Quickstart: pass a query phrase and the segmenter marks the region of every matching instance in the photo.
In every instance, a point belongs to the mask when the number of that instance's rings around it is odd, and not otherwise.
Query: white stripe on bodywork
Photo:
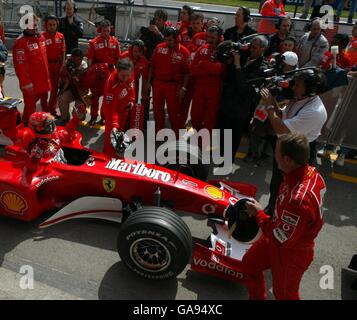
[[[114,222],[121,223],[122,217],[122,203],[119,199],[115,198],[99,197],[91,197],[82,197],[73,201],[59,211],[51,217],[39,225],[39,228],[45,228],[61,222],[73,219],[82,218],[95,218]]]

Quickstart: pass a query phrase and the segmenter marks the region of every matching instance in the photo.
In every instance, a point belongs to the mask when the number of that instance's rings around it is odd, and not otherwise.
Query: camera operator
[[[70,115],[69,110],[70,102],[75,101],[75,107],[83,107],[85,103],[82,98],[84,92],[81,92],[81,86],[83,83],[83,78],[85,74],[86,69],[88,68],[87,63],[83,59],[84,55],[81,49],[76,48],[71,51],[71,57],[67,61],[65,67],[61,72],[62,84],[61,93],[59,97],[59,107],[61,115],[61,120],[65,122],[69,121]]]
[[[226,65],[226,76],[223,83],[223,91],[219,115],[218,128],[222,129],[220,137],[221,141],[221,151],[224,146],[223,135],[223,130],[228,129],[232,129],[232,162],[234,162],[235,154],[239,147],[242,135],[249,123],[250,117],[259,100],[259,96],[255,91],[252,85],[246,83],[247,80],[262,77],[267,66],[264,56],[264,52],[268,45],[267,39],[260,35],[253,38],[250,48],[250,52],[248,60],[243,67],[241,64],[241,54],[237,51],[233,51],[224,62]],[[226,41],[219,46],[229,45]]]
[[[322,74],[315,70],[311,69],[295,72],[293,79],[294,83],[293,87],[295,99],[291,100],[284,110],[277,109],[277,104],[275,99],[267,88],[261,90],[262,104],[266,106],[269,121],[275,133],[278,137],[284,134],[298,132],[302,133],[307,137],[310,147],[310,154],[308,164],[313,165],[316,159],[316,141],[327,118],[327,113],[325,107],[318,94],[322,93],[325,87],[325,80]],[[273,162],[273,172],[270,187],[270,195],[269,204],[266,210],[271,215],[274,211],[277,194],[282,177],[281,171],[278,169],[276,161]],[[275,149],[276,137],[272,142],[274,150]]]
[[[268,48],[265,53],[265,57],[267,57],[276,52],[282,52],[282,46],[284,41],[289,34],[290,31],[292,26],[291,18],[288,16],[284,17],[280,17],[278,23],[276,24],[277,32],[269,37],[269,44]]]
[[[252,29],[248,24],[248,23],[250,19],[250,12],[249,8],[242,6],[244,7],[238,7],[237,12],[236,10],[235,21],[236,25],[235,26],[228,29],[224,32],[224,40],[230,40],[234,42],[238,42],[239,41],[243,38],[249,35],[257,33],[256,32],[256,30]]]
[[[160,43],[164,42],[163,29],[171,24],[168,21],[168,14],[165,10],[159,9],[154,12],[154,18],[150,22],[150,27],[142,27],[140,30],[141,35],[140,38],[144,43],[146,48],[146,58],[150,61],[153,52],[156,46]]]
[[[322,27],[321,29],[322,22],[320,18],[314,18],[311,23],[310,31],[303,36],[300,40],[297,47],[297,53],[299,57],[299,67],[319,67],[325,52],[329,49],[329,45],[328,41],[322,33]]]
[[[256,108],[250,124],[250,134],[248,155],[242,160],[246,162],[255,162],[259,167],[269,156],[267,151],[270,146],[269,142],[275,134],[270,124],[267,120],[268,115],[265,109],[265,105],[259,104]],[[298,58],[295,52],[288,51],[282,54],[277,54],[276,57],[270,60],[274,62],[273,69],[276,75],[282,75],[296,69],[298,64]],[[284,104],[286,100],[293,96],[293,92],[291,88],[279,87],[277,91],[279,92],[279,103]]]

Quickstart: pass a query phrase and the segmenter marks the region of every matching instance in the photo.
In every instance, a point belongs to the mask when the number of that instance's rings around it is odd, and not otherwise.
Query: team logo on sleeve
[[[298,222],[300,218],[299,216],[291,213],[285,210],[283,210],[283,215],[282,213],[281,220],[283,220],[285,222],[294,226],[297,226]]]
[[[273,229],[273,234],[277,241],[280,241],[278,242],[283,243],[287,241],[288,239],[287,235],[285,233],[282,229],[278,228],[274,228],[276,229]]]

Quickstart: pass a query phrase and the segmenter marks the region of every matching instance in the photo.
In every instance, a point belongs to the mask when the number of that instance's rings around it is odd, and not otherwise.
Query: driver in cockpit
[[[49,161],[53,161],[63,163],[67,163],[62,147],[62,143],[70,143],[75,137],[76,129],[81,120],[77,112],[62,130],[56,130],[55,119],[50,113],[42,112],[36,112],[30,115],[28,124],[30,129],[24,133],[22,140],[22,144],[24,148],[29,154],[28,165],[29,168],[34,170],[37,168],[37,164],[42,160]]]

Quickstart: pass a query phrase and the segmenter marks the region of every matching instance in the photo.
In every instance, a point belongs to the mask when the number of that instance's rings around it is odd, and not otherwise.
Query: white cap
[[[292,66],[296,66],[298,63],[298,57],[296,53],[291,51],[288,51],[284,53],[283,54],[284,59],[283,60],[287,65]]]

